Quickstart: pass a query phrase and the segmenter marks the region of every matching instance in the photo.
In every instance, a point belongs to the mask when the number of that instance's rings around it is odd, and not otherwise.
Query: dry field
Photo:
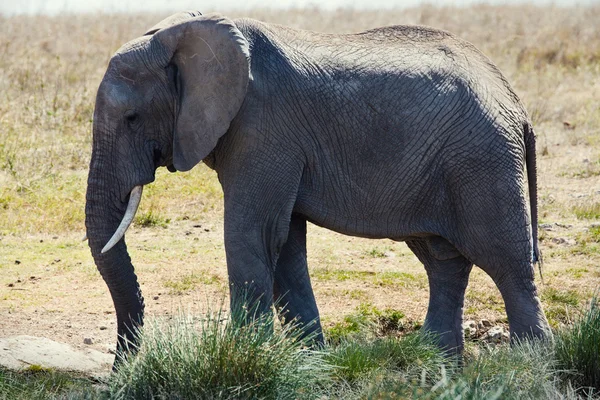
[[[96,349],[105,350],[115,342],[115,316],[107,288],[96,271],[86,243],[82,243],[87,169],[91,150],[91,122],[95,92],[112,53],[124,42],[140,35],[164,15],[73,15],[56,17],[0,17],[0,322],[0,337],[19,334],[42,336],[83,347],[83,337],[93,337]],[[423,24],[446,29],[474,43],[499,65],[525,103],[535,123],[538,140],[539,189],[541,246],[544,255],[543,280],[536,276],[549,320],[554,327],[571,321],[600,286],[600,22],[600,7],[584,8],[474,6],[466,9],[425,7],[391,12],[322,11],[314,10],[228,12],[229,17],[245,16],[307,29],[331,32],[353,32],[389,24]],[[215,174],[202,164],[188,173],[170,174],[161,169],[154,184],[147,186],[135,226],[126,238],[145,296],[148,316],[171,314],[180,308],[198,311],[227,297],[222,221],[222,193]],[[346,237],[310,225],[309,230],[309,262],[316,298],[327,327],[362,305],[401,310],[408,327],[423,321],[429,292],[424,269],[403,243]],[[466,319],[506,322],[501,296],[489,278],[480,270],[473,269],[465,306]]]

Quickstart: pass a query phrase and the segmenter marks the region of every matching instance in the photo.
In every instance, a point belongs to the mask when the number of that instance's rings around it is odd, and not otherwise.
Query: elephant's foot
[[[464,335],[462,329],[462,318],[449,320],[445,321],[439,318],[431,317],[428,316],[424,324],[423,329],[425,332],[433,334],[438,345],[447,355],[453,356],[462,354],[464,347]]]
[[[546,318],[543,312],[539,298],[535,296],[526,295],[520,296],[513,296],[508,302],[505,298],[505,303],[509,322],[511,341],[514,343],[525,339],[545,339],[552,340],[552,333]]]

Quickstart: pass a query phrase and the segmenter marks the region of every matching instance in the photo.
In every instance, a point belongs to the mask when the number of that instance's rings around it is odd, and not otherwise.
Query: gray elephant
[[[259,312],[269,312],[275,300],[283,305],[287,321],[296,320],[320,343],[324,340],[308,271],[306,253],[306,221],[349,235],[405,241],[426,268],[431,293],[424,328],[439,334],[442,347],[460,352],[463,346],[462,320],[464,297],[470,271],[475,263],[493,278],[504,299],[512,338],[550,335],[534,283],[534,264],[539,258],[537,236],[536,163],[534,134],[526,111],[500,71],[472,45],[444,31],[420,26],[391,26],[354,34],[327,34],[298,30],[248,19],[229,20],[223,16],[186,12],[167,18],[144,35],[126,44],[112,57],[97,94],[93,126],[93,146],[86,200],[86,227],[93,258],[110,290],[116,310],[120,352],[126,341],[137,341],[131,327],[142,324],[144,302],[123,236],[136,211],[144,185],[154,181],[157,167],[186,172],[202,161],[216,171],[224,192],[224,234],[232,303],[236,303],[247,292]]]

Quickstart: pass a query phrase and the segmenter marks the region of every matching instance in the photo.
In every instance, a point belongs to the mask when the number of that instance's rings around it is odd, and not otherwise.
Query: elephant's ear
[[[202,15],[199,11],[184,11],[172,15],[164,19],[156,24],[145,33],[144,36],[152,35],[162,29],[165,29],[178,23],[183,22],[192,18],[198,17]]]
[[[186,171],[192,168],[213,150],[221,136],[225,134],[243,102],[249,81],[249,46],[247,41],[232,21],[216,14],[193,18],[158,31],[152,38],[161,48],[167,64],[177,66],[177,86],[179,102],[173,137],[173,164],[178,171]]]

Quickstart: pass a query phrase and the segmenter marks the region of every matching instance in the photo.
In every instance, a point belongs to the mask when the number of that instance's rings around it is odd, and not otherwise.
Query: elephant
[[[389,26],[351,34],[327,34],[295,29],[245,18],[233,20],[221,15],[185,11],[163,20],[143,35],[123,45],[111,58],[97,92],[93,121],[93,140],[86,198],[86,231],[94,261],[110,291],[116,311],[119,353],[139,342],[134,328],[143,325],[144,301],[124,238],[142,196],[143,186],[154,181],[157,168],[166,167],[172,172],[190,170],[202,161],[217,174],[224,193],[224,238],[231,303],[237,305],[242,298],[262,315],[272,311],[273,303],[280,305],[287,324],[293,320],[316,345],[324,342],[320,319],[308,271],[306,247],[307,221],[346,235],[404,241],[425,267],[431,292],[423,329],[436,334],[441,348],[461,354],[464,344],[462,325],[465,291],[473,264],[484,270],[493,280],[504,300],[512,339],[551,336],[534,281],[534,268],[539,259],[535,135],[525,108],[499,69],[471,44],[445,31],[423,26]]]

